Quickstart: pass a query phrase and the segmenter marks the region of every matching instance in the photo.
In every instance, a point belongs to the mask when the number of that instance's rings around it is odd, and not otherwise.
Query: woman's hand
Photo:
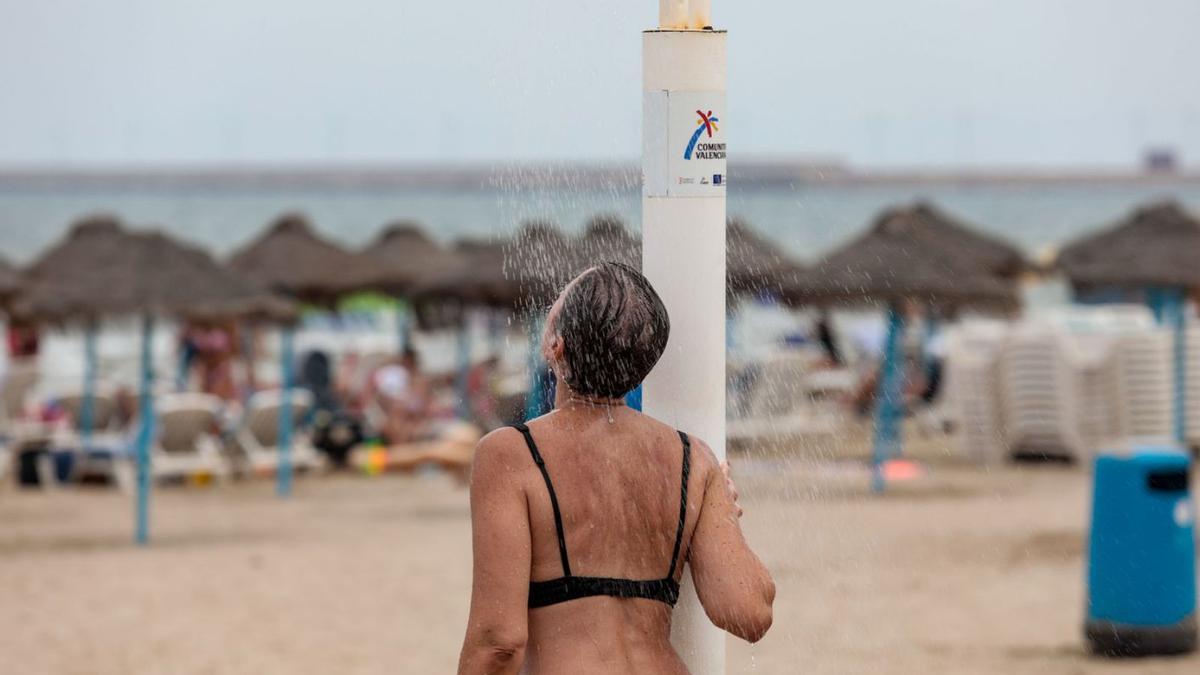
[[[733,499],[733,504],[736,509],[737,516],[742,518],[743,510],[739,501],[739,494],[736,486],[731,476],[731,470],[729,461],[727,460],[720,463],[725,480]]]

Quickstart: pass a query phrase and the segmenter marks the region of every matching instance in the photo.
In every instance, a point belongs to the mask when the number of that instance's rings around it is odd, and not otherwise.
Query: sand
[[[130,546],[131,499],[104,488],[48,493],[0,491],[0,672],[24,674],[241,673],[446,673],[454,670],[469,598],[469,526],[467,493],[446,477],[309,477],[299,480],[293,500],[277,501],[268,482],[157,490],[153,501],[153,544],[145,550]],[[775,627],[760,645],[728,642],[728,673],[1082,673],[1200,673],[1200,657],[1115,662],[1087,657],[1082,642],[1084,527],[1087,521],[1088,477],[1083,469],[1049,466],[1004,467],[987,471],[957,464],[926,443],[929,474],[878,499],[865,493],[861,468],[812,451],[762,452],[737,460],[748,535],[774,573],[778,584]]]

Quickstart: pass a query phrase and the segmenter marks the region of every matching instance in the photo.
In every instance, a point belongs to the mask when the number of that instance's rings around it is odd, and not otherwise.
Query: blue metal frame
[[[1170,295],[1170,309],[1169,318],[1173,324],[1174,334],[1174,359],[1173,370],[1175,391],[1173,400],[1174,428],[1175,440],[1183,446],[1187,444],[1187,304],[1187,292],[1182,289],[1175,289]]]
[[[887,319],[887,334],[877,386],[875,424],[875,435],[872,459],[872,490],[876,493],[882,493],[886,487],[882,467],[886,461],[898,454],[901,445],[900,426],[903,415],[903,355],[901,347],[905,328],[905,318],[901,310],[893,305],[888,308]]]
[[[84,330],[84,371],[82,397],[80,415],[81,459],[86,459],[91,448],[94,429],[95,387],[96,382],[97,358],[97,327],[95,321],[89,321]]]
[[[140,426],[136,447],[136,475],[135,542],[139,545],[147,545],[149,538],[149,505],[151,485],[150,446],[154,431],[153,378],[153,346],[154,318],[148,314],[143,317],[142,333],[140,403]]]
[[[544,414],[542,402],[545,397],[545,388],[546,384],[541,376],[541,369],[542,361],[540,352],[541,336],[544,326],[544,316],[534,314],[528,319],[529,343],[529,359],[528,363],[530,380],[529,390],[526,398],[525,419],[529,420]]]
[[[294,329],[289,326],[283,326],[281,333],[281,369],[282,377],[278,435],[279,457],[277,472],[277,495],[282,498],[290,497],[292,490],[293,469],[291,456],[293,429],[294,429],[292,391],[294,379]]]
[[[398,353],[403,353],[410,347],[410,315],[407,304],[402,300],[398,300],[396,306],[396,315],[395,319],[396,323]]]
[[[1187,317],[1188,295],[1186,289],[1175,287],[1167,288],[1149,288],[1146,293],[1147,303],[1159,325],[1173,329],[1173,425],[1172,430],[1174,439],[1181,445],[1187,444]]]
[[[456,354],[457,370],[455,384],[457,403],[457,415],[460,420],[469,420],[471,416],[471,409],[469,397],[469,379],[471,364],[471,346],[470,323],[465,315],[458,332],[456,343]]]

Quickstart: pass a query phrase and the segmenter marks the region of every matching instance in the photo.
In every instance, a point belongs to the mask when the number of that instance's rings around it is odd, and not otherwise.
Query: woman
[[[697,591],[708,617],[721,628],[751,642],[759,640],[771,626],[774,585],[767,570],[749,548],[741,534],[736,494],[707,444],[626,407],[622,398],[648,374],[666,348],[670,322],[660,299],[644,277],[628,266],[608,262],[583,273],[566,287],[548,314],[542,349],[559,382],[554,411],[526,425],[498,430],[485,437],[477,448],[471,486],[474,558],[473,598],[459,674],[528,672],[533,673],[687,673],[686,667],[669,642],[671,615],[686,561]]]

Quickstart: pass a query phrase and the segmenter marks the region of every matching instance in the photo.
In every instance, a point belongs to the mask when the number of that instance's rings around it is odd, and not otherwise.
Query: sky
[[[0,167],[346,164],[634,160],[640,152],[640,32],[658,20],[655,0],[467,0],[204,0],[0,0]],[[1199,1],[1195,0],[843,0],[832,2],[777,0],[713,0],[715,24],[730,31],[729,111],[724,121],[732,156],[831,157],[862,167],[1018,166],[1031,167],[1132,166],[1150,144],[1175,147],[1187,165],[1200,165]]]

